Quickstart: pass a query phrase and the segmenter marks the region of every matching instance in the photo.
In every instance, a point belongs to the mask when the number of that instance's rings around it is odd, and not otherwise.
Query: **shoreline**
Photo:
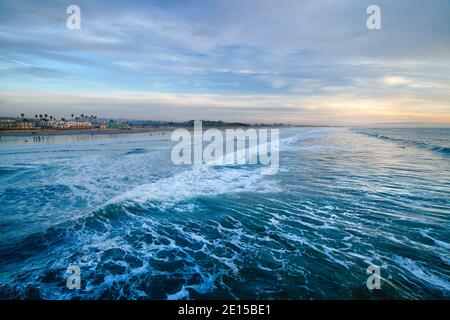
[[[192,127],[148,127],[146,128],[115,129],[45,129],[40,129],[34,130],[30,129],[16,130],[0,130],[0,137],[5,136],[25,136],[36,137],[43,136],[66,135],[78,135],[85,134],[89,135],[100,134],[98,135],[107,134],[119,134],[142,133],[164,132],[168,131],[172,131],[178,129],[183,129],[192,130]],[[278,128],[280,127],[264,126],[260,126],[256,127],[250,126],[252,127],[244,127],[241,129],[256,128]],[[231,127],[225,126],[220,129],[240,128],[238,127]],[[287,126],[290,127],[299,127],[297,126]],[[316,127],[315,125],[310,127]],[[209,127],[205,127],[206,130]]]
[[[41,136],[64,135],[76,135],[85,134],[89,135],[100,134],[115,134],[136,133],[159,132],[164,131],[168,131],[176,128],[168,127],[166,128],[142,128],[120,129],[55,129],[21,130],[0,130],[0,136],[27,136],[36,137]]]

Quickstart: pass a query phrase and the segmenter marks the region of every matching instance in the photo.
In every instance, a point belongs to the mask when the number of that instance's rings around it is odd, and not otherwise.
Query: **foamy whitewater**
[[[417,299],[450,297],[450,129],[290,128],[280,130],[280,171],[275,175],[261,175],[261,165],[198,166],[174,166],[169,158],[173,145],[168,134],[133,134],[32,137],[0,137],[0,299],[43,299],[323,299]],[[367,290],[367,267],[372,264],[381,267],[381,290]],[[81,290],[69,290],[66,285],[68,265],[78,265],[81,271]]]

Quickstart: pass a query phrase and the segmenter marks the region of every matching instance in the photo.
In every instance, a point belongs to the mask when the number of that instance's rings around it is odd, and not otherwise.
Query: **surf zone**
[[[249,128],[245,130],[241,128],[236,128],[221,130],[214,128],[209,128],[203,132],[202,121],[194,121],[194,129],[190,131],[182,128],[174,130],[171,136],[171,142],[179,142],[172,148],[171,155],[171,160],[176,165],[198,165],[221,166],[244,165],[262,165],[261,174],[266,175],[273,175],[279,172],[279,129],[275,128],[260,128],[257,130],[253,128]]]

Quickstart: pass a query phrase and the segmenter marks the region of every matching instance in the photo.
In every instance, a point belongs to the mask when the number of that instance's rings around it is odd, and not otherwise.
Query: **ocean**
[[[362,128],[284,128],[280,130],[280,169],[276,175],[262,175],[259,165],[211,166],[173,165],[169,157],[174,143],[170,141],[170,134],[151,133],[28,137],[0,137],[0,299],[450,299],[450,129],[396,129]],[[66,285],[69,265],[80,267],[81,289],[69,289]],[[369,290],[366,285],[370,265],[380,267],[380,289]]]

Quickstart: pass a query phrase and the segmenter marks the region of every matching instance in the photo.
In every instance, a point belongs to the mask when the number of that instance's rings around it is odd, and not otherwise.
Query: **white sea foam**
[[[153,183],[141,185],[122,194],[110,200],[107,204],[127,202],[140,204],[142,205],[153,201],[158,202],[158,208],[164,208],[171,207],[181,201],[197,197],[206,196],[216,196],[222,194],[249,192],[281,192],[280,188],[274,180],[264,176],[258,168],[247,166],[213,166],[212,164],[192,166],[192,168],[171,177],[161,179]],[[302,132],[280,140],[280,150],[305,137],[308,132]],[[240,151],[237,156],[245,156],[244,152]],[[256,152],[253,148],[250,152]]]
[[[430,273],[427,269],[423,267],[418,263],[410,259],[402,257],[396,257],[395,260],[400,266],[422,281],[422,282],[427,283],[439,288],[449,291],[450,287],[449,283],[444,277],[444,275],[440,276]]]
[[[204,166],[198,166],[174,176],[164,179],[159,180],[154,183],[141,185],[113,199],[108,203],[127,202],[142,204],[152,201],[158,201],[162,207],[169,207],[181,201],[200,196],[212,196],[229,193],[248,192],[276,192],[280,190],[276,183],[268,180],[263,181],[264,177],[255,170],[219,168]]]

